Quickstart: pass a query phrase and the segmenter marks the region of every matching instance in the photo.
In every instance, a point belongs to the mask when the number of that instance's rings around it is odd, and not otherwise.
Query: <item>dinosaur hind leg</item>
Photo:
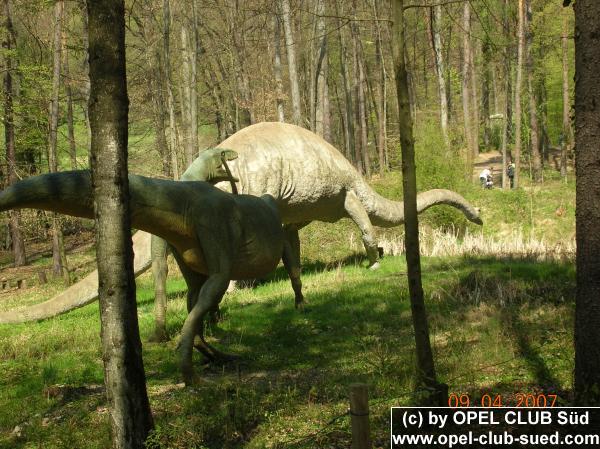
[[[368,257],[370,269],[376,269],[379,267],[378,258],[378,252],[377,243],[375,237],[375,232],[372,224],[364,207],[354,192],[348,191],[345,198],[344,207],[349,216],[360,229],[363,243]]]
[[[189,295],[188,305],[193,304],[192,308],[185,321],[181,333],[181,339],[179,348],[180,354],[180,367],[184,381],[188,385],[194,383],[195,377],[192,361],[192,354],[196,335],[199,335],[202,342],[204,343],[203,330],[203,321],[207,313],[213,306],[219,302],[226,290],[229,280],[229,275],[222,273],[218,273],[209,276],[200,289],[195,300]]]
[[[283,259],[284,265],[290,279],[295,295],[295,308],[303,309],[305,303],[302,291],[300,256],[300,243],[297,228],[286,228],[285,233]]]

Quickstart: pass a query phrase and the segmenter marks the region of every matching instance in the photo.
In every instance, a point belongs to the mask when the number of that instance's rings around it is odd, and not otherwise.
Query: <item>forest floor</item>
[[[309,304],[303,314],[293,308],[293,292],[281,267],[262,284],[228,294],[223,305],[224,321],[208,329],[208,339],[225,350],[242,355],[239,365],[205,366],[195,353],[195,365],[206,382],[195,388],[185,388],[180,382],[175,347],[185,316],[185,284],[170,260],[168,327],[172,340],[164,344],[148,343],[153,327],[153,293],[150,273],[137,280],[138,312],[149,395],[156,425],[149,448],[345,448],[350,446],[347,389],[352,382],[366,382],[370,389],[371,427],[376,448],[389,446],[389,406],[414,404],[414,346],[404,258],[392,255],[401,253],[401,229],[380,230],[380,239],[387,252],[378,271],[368,271],[357,229],[347,219],[335,224],[316,223],[302,230],[304,291]],[[485,395],[500,396],[503,405],[516,405],[520,394],[555,394],[559,404],[570,404],[573,366],[574,243],[574,182],[565,184],[550,170],[543,186],[530,186],[514,191],[480,189],[476,186],[461,193],[482,210],[483,228],[470,224],[450,208],[433,208],[422,215],[423,277],[436,367],[440,380],[449,384],[451,392],[468,394],[472,404],[480,404]],[[93,304],[45,322],[0,326],[0,448],[102,448],[110,446],[99,332],[98,306]],[[28,283],[25,288],[0,294],[0,311],[41,301],[64,288],[61,280],[50,277],[47,284]],[[372,182],[376,189],[387,197],[398,198],[399,174],[393,173]],[[93,269],[94,247],[87,243],[69,256],[70,265]],[[47,248],[34,265],[48,268]]]

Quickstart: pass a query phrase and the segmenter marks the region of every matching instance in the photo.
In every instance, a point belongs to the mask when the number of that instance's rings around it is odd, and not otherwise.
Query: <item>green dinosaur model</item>
[[[195,335],[200,337],[199,349],[209,357],[214,358],[225,356],[207,343],[203,336],[203,319],[207,312],[219,304],[231,279],[247,279],[263,276],[275,268],[282,256],[286,262],[291,256],[290,246],[285,244],[283,231],[275,200],[268,194],[260,198],[248,195],[234,195],[224,192],[205,182],[180,182],[129,175],[129,184],[132,226],[159,236],[168,242],[188,286],[187,300],[188,314],[182,329],[180,347],[180,366],[185,383],[190,383],[194,376],[192,357]],[[32,177],[12,185],[0,193],[0,210],[27,208],[43,209],[85,218],[93,218],[93,200],[89,171],[72,171]]]
[[[228,178],[218,155],[219,148],[231,150],[239,156],[228,164],[237,180],[237,188],[241,193],[257,195],[267,193],[275,197],[284,225],[286,239],[292,248],[292,255],[288,269],[296,295],[296,304],[301,306],[303,299],[300,293],[300,246],[298,230],[313,221],[334,222],[342,218],[350,218],[359,227],[371,269],[378,266],[377,240],[373,226],[390,227],[401,225],[404,221],[403,202],[387,200],[373,191],[349,161],[329,143],[312,132],[294,125],[276,122],[265,122],[246,127],[225,140],[211,153],[201,153],[198,159],[185,172],[183,179],[216,182],[219,188],[230,190]],[[0,313],[0,322],[23,322],[34,316],[38,319],[50,317],[94,300],[98,296],[94,287],[97,274],[92,275],[48,301],[45,316],[40,309],[22,311],[18,316],[13,311]],[[442,189],[433,189],[418,195],[418,212],[435,205],[444,204],[459,208],[471,222],[482,224],[478,211],[457,193]],[[137,275],[151,266],[150,237],[139,233],[134,238],[135,265]],[[166,264],[158,261],[153,271],[158,275],[158,300],[164,290]],[[163,301],[158,301],[157,305],[164,317]],[[158,248],[155,253],[161,255],[165,252]]]

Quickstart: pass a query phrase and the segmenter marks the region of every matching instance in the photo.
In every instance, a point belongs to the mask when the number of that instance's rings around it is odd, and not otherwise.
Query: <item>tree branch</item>
[[[407,10],[413,8],[432,8],[438,6],[443,6],[456,3],[462,3],[469,0],[447,0],[445,1],[433,4],[417,4],[405,5],[403,9],[403,10]]]

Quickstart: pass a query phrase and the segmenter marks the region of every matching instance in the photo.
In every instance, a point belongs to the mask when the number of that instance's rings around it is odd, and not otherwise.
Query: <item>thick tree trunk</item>
[[[532,17],[531,0],[527,0],[526,6],[527,10],[526,32],[527,38],[527,62],[526,66],[527,74],[527,83],[529,102],[530,128],[530,142],[533,180],[536,182],[542,182],[542,163],[540,153],[539,134],[539,127],[537,107],[537,101],[536,92],[534,88],[534,66],[532,46],[533,40],[533,33],[531,27]]]
[[[405,242],[408,276],[408,280],[417,356],[417,387],[425,386],[431,388],[435,391],[429,398],[425,398],[425,402],[442,406],[447,405],[447,386],[444,393],[437,381],[430,341],[421,277],[419,239],[416,191],[416,174],[414,156],[414,142],[412,130],[412,117],[410,111],[408,88],[408,78],[404,58],[404,35],[403,0],[394,0],[393,4],[394,52],[394,60],[399,111],[399,130],[401,139],[403,186],[405,226]]]
[[[284,105],[283,85],[281,63],[281,25],[279,15],[276,14],[273,16],[274,20],[274,74],[277,92],[276,103],[277,115],[278,121],[285,122]]]
[[[16,169],[16,157],[13,102],[13,88],[12,75],[13,67],[12,50],[16,47],[14,30],[12,22],[12,9],[10,0],[4,0],[3,7],[5,18],[5,29],[2,47],[5,51],[4,90],[4,131],[7,165],[7,184],[10,185],[14,183],[18,180]],[[24,242],[21,230],[20,214],[18,210],[9,212],[9,232],[11,239],[15,266],[21,266],[27,264]]]
[[[50,132],[48,158],[49,172],[56,172],[58,169],[57,150],[57,141],[59,110],[59,101],[62,53],[62,24],[64,12],[64,1],[60,0],[55,3],[54,27],[52,97],[50,105],[49,126]],[[51,217],[53,265],[54,276],[63,276],[66,284],[70,284],[70,277],[66,262],[66,257],[63,236],[60,222],[56,214],[52,212]]]
[[[515,87],[515,114],[514,118],[515,124],[515,135],[514,158],[515,167],[514,176],[514,187],[518,189],[520,178],[520,164],[522,132],[521,101],[522,79],[525,37],[524,34],[524,0],[518,0],[518,51],[516,80]]]
[[[113,449],[142,449],[146,438],[153,425],[146,389],[136,306],[135,283],[133,273],[133,255],[131,243],[127,165],[128,105],[125,63],[125,38],[124,1],[96,0],[88,3],[90,49],[89,50],[91,87],[90,110],[92,130],[92,151],[90,161],[94,194],[94,209],[97,237],[96,247],[98,268],[101,332],[106,390],[110,407]]]
[[[575,404],[582,406],[598,406],[600,401],[600,204],[597,200],[600,196],[600,153],[597,148],[600,137],[600,38],[600,3],[596,0],[577,0],[574,5],[575,15],[575,115],[576,171],[576,238],[577,242],[576,271],[577,284],[575,322]]]
[[[569,65],[568,54],[568,37],[569,33],[568,24],[568,10],[563,12],[562,47],[562,87],[563,109],[563,126],[561,148],[560,169],[561,175],[565,180],[567,176],[567,157],[572,141],[572,132],[570,116],[570,109],[569,80],[568,69]]]
[[[286,50],[288,62],[288,66],[290,81],[290,86],[292,97],[293,121],[295,125],[302,125],[302,116],[300,98],[300,91],[298,77],[298,73],[296,65],[296,49],[291,19],[291,14],[289,0],[280,0],[286,45]]]

